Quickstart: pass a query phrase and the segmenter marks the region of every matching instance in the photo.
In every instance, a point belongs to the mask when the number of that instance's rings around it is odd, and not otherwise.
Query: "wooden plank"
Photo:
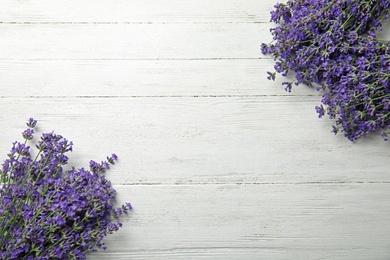
[[[131,0],[118,0],[114,1],[106,0],[85,0],[81,1],[73,0],[58,0],[54,2],[49,0],[21,1],[3,0],[0,12],[0,18],[2,22],[21,22],[44,23],[51,22],[60,23],[64,22],[81,23],[125,23],[182,23],[205,22],[243,22],[248,23],[269,21],[269,12],[275,3],[274,0],[259,1],[253,0],[240,1],[238,0],[215,0],[211,1],[205,0],[188,0],[184,1],[178,0],[145,0],[141,1]]]
[[[202,258],[227,259],[386,259],[389,254],[390,228],[389,223],[390,206],[388,200],[390,193],[389,184],[274,185],[233,185],[173,185],[115,186],[118,192],[118,202],[132,201],[135,209],[124,221],[124,229],[106,239],[109,250],[91,255],[95,259],[197,259]]]
[[[70,156],[77,166],[87,166],[90,159],[101,160],[114,151],[122,158],[109,177],[117,184],[197,184],[278,183],[282,184],[301,183],[375,183],[390,182],[390,177],[386,165],[388,165],[388,144],[378,136],[373,136],[353,144],[341,135],[335,136],[331,133],[331,121],[318,119],[313,107],[318,103],[317,97],[280,97],[263,96],[259,97],[223,97],[201,98],[190,97],[170,98],[147,97],[131,98],[1,98],[0,111],[2,122],[0,129],[0,140],[1,153],[4,159],[11,142],[17,139],[24,126],[24,120],[31,116],[41,120],[39,130],[51,131],[55,130],[75,142],[75,152]]]
[[[76,25],[70,24],[0,24],[2,39],[0,43],[0,60],[22,60],[39,59],[52,60],[107,59],[125,60],[144,59],[160,60],[167,59],[256,59],[261,56],[260,45],[263,41],[268,42],[271,38],[269,31],[270,24],[215,24],[80,24]]]
[[[0,96],[13,97],[48,96],[113,96],[117,97],[146,96],[217,96],[282,95],[321,95],[314,90],[304,86],[300,86],[293,89],[292,93],[287,93],[281,83],[287,79],[280,76],[276,82],[267,80],[267,71],[273,71],[273,61],[268,59],[257,59],[253,60],[162,60],[158,61],[152,60],[10,60],[0,61],[0,76],[2,80]]]

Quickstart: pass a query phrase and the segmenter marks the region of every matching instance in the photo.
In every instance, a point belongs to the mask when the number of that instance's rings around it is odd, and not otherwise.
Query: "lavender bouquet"
[[[262,44],[262,54],[271,55],[275,60],[275,72],[268,72],[270,79],[274,80],[276,73],[280,73],[284,76],[291,76],[290,72],[294,72],[294,80],[283,82],[287,91],[291,91],[293,85],[297,85],[301,83],[312,86],[323,92],[322,104],[316,107],[319,117],[327,114],[337,122],[332,131],[336,133],[342,131],[349,140],[354,141],[381,128],[382,135],[386,141],[390,125],[390,42],[378,40],[375,32],[382,29],[382,21],[388,17],[388,9],[390,5],[390,0],[289,0],[286,4],[278,3],[271,13],[271,21],[278,25],[270,30],[274,41],[269,44]]]
[[[106,235],[118,230],[122,225],[119,221],[119,217],[131,209],[131,205],[127,203],[119,208],[114,208],[115,191],[102,173],[106,170],[117,160],[117,156],[113,154],[101,163],[90,161],[90,170],[72,168],[68,170],[63,170],[68,161],[66,154],[72,150],[72,143],[61,136],[52,132],[42,134],[40,140],[36,145],[37,150],[36,155],[31,156],[31,148],[26,144],[32,139],[37,121],[31,118],[27,122],[28,129],[23,132],[24,143],[14,142],[11,150],[3,164],[0,174],[0,259],[85,259],[87,251],[94,251],[98,248],[106,249],[102,240]]]

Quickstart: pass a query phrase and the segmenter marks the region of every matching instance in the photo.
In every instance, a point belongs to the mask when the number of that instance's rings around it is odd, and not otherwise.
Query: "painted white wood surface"
[[[109,250],[90,255],[91,259],[365,259],[390,259],[390,182],[388,144],[375,135],[352,144],[342,136],[330,134],[332,120],[317,118],[314,108],[320,101],[320,93],[303,86],[296,87],[290,95],[280,85],[283,79],[273,82],[266,81],[266,71],[272,69],[272,60],[261,55],[259,45],[270,40],[268,14],[275,2],[271,0],[195,0],[146,0],[142,1],[122,0],[3,0],[0,12],[0,76],[2,80],[0,98],[0,152],[4,157],[12,141],[18,139],[26,119],[31,116],[39,119],[39,130],[59,132],[76,143],[70,160],[77,166],[86,166],[90,159],[100,160],[113,151],[120,155],[120,162],[106,174],[118,191],[118,202],[131,201],[136,209],[124,220],[124,228],[106,239]]]
[[[51,0],[25,1],[20,1],[2,0],[3,7],[0,13],[3,23],[181,23],[217,23],[221,22],[232,23],[248,23],[269,21],[268,13],[272,8],[272,4],[269,0],[265,1],[264,5],[258,1],[222,0],[215,0],[211,1],[205,0],[191,1],[173,0],[169,1],[163,0],[145,0],[141,1],[131,0],[117,0],[113,1],[101,0],[85,0],[81,1],[73,0],[56,0],[54,4]]]

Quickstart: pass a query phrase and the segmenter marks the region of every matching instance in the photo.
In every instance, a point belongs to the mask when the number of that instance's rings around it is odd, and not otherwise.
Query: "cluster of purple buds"
[[[273,41],[269,44],[262,44],[262,53],[273,57],[275,61],[275,72],[268,72],[270,80],[274,80],[277,72],[287,77],[294,75],[294,79],[283,83],[287,91],[291,91],[293,85],[305,84],[323,92],[322,104],[316,107],[319,117],[328,114],[330,118],[335,119],[336,125],[332,127],[334,133],[342,131],[349,140],[354,141],[381,128],[381,133],[385,140],[390,132],[390,43],[377,39],[376,32],[382,28],[382,21],[388,18],[388,10],[390,6],[390,0],[290,0],[285,4],[277,3],[271,14],[271,21],[277,24],[277,28],[272,28]]]
[[[90,170],[73,168],[66,170],[62,167],[68,163],[67,153],[72,151],[72,143],[61,136],[52,132],[42,134],[40,141],[36,144],[37,152],[33,157],[27,142],[33,138],[36,121],[31,118],[27,123],[28,129],[23,132],[24,143],[15,142],[7,158],[3,163],[0,176],[0,259],[40,259],[85,259],[87,252],[106,248],[102,240],[106,235],[118,230],[123,225],[118,221],[121,215],[128,212],[132,207],[127,203],[118,208],[114,207],[113,202],[116,196],[116,192],[102,173],[118,159],[114,153],[101,163],[90,161]]]

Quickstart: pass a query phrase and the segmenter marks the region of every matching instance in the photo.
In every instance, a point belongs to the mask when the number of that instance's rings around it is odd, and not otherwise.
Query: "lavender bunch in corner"
[[[335,119],[337,124],[332,128],[334,133],[342,131],[349,140],[354,141],[370,133],[382,129],[381,135],[387,140],[390,126],[390,42],[377,40],[376,31],[381,29],[383,20],[387,18],[390,5],[390,0],[290,0],[285,4],[279,3],[271,13],[271,21],[276,23],[278,27],[270,29],[274,40],[271,44],[262,44],[262,53],[270,55],[275,59],[275,73],[268,72],[270,79],[275,79],[276,73],[280,73],[284,76],[288,76],[289,72],[293,70],[295,79],[283,83],[287,91],[291,91],[292,86],[302,83],[311,86],[315,86],[323,92],[322,104],[316,107],[319,117],[328,114],[330,118]]]
[[[30,118],[27,123],[28,128],[23,133],[24,143],[14,142],[11,150],[3,164],[0,174],[0,259],[85,259],[87,252],[94,251],[98,248],[105,249],[103,239],[106,235],[118,230],[122,225],[119,221],[119,217],[131,209],[131,205],[127,203],[118,208],[114,207],[113,202],[116,192],[102,173],[106,170],[117,160],[117,156],[113,154],[101,163],[91,161],[89,170],[72,168],[68,171],[63,168],[68,162],[67,152],[72,151],[72,142],[55,133],[44,133],[36,145],[37,151],[35,156],[31,155],[31,147],[26,144],[33,138],[36,120]]]

